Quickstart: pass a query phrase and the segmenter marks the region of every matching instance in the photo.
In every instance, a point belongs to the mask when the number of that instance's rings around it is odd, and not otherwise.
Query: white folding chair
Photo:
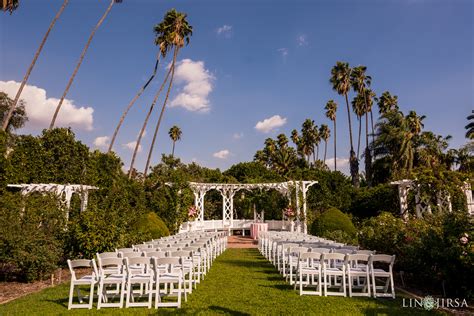
[[[370,283],[369,268],[371,260],[371,256],[366,254],[348,254],[347,257],[347,262],[346,269],[348,284],[349,293],[349,297],[356,296],[365,296],[370,297],[371,293],[370,288]],[[360,289],[362,292],[354,292],[354,289]]]
[[[308,248],[306,247],[300,247],[296,246],[294,247],[290,247],[288,251],[287,259],[288,265],[288,270],[287,277],[289,280],[290,285],[294,285],[297,274],[297,270],[299,262],[299,259],[300,253],[308,252]]]
[[[189,250],[183,250],[170,253],[170,257],[176,257],[181,258],[182,262],[181,267],[183,271],[184,285],[184,289],[185,293],[192,293],[193,284],[194,280],[194,271],[195,267],[194,262],[193,252]],[[188,284],[188,288],[186,288],[186,280]],[[185,294],[185,301],[187,301],[187,297]]]
[[[98,281],[98,273],[96,264],[94,260],[80,259],[76,260],[66,260],[71,274],[71,279],[69,296],[68,309],[77,308],[86,308],[91,309],[93,302],[94,288]],[[77,289],[79,304],[73,304],[74,288],[77,285],[90,285],[90,292],[88,297],[89,301],[87,305],[83,303],[83,298],[87,298],[81,296],[80,289]],[[85,275],[79,278],[77,277],[75,269],[78,268],[89,268],[92,270],[90,274]]]
[[[375,297],[388,297],[395,298],[395,293],[393,275],[393,267],[395,259],[395,255],[390,256],[390,255],[379,254],[377,255],[372,255],[371,257],[370,268],[372,281],[373,295]],[[385,284],[381,286],[376,286],[376,277],[381,279],[386,278]],[[384,265],[387,266],[388,263],[388,268],[385,269],[380,266]],[[377,292],[377,289],[384,291],[382,292]],[[390,287],[390,293],[389,290],[389,285]]]
[[[176,269],[175,266],[181,266],[182,262],[181,258],[168,257],[166,258],[153,258],[153,264],[155,283],[155,287],[154,291],[155,295],[155,308],[162,307],[181,307],[181,297],[183,292],[183,273],[182,269]],[[177,302],[163,302],[163,298],[177,295]],[[174,285],[177,285],[177,290],[174,289]],[[161,289],[162,284],[165,288]]]
[[[322,254],[314,252],[302,252],[299,256],[297,273],[298,275],[297,280],[295,283],[295,290],[298,284],[299,286],[299,291],[300,295],[317,295],[321,296],[322,292],[322,275],[321,258]],[[304,287],[316,287],[316,290],[305,290]]]
[[[99,266],[99,289],[97,309],[99,309],[102,307],[117,307],[122,308],[124,299],[125,289],[126,275],[123,268],[123,258],[105,258],[101,259],[99,256],[98,260]],[[116,286],[116,290],[108,291],[107,286],[114,285]],[[119,302],[109,302],[109,299],[114,299],[117,295],[119,299]]]
[[[337,296],[346,296],[346,266],[347,262],[346,259],[346,255],[337,253],[323,253],[322,256],[323,269],[324,285],[324,296],[332,295]],[[328,291],[328,288],[337,288],[337,291]],[[337,261],[345,263],[341,265],[335,264]]]
[[[132,258],[125,257],[125,268],[127,273],[126,290],[126,300],[125,307],[146,307],[151,308],[152,302],[153,272],[151,268],[151,258],[147,257],[130,257]],[[141,284],[138,293],[133,291],[133,284]],[[139,299],[146,296],[148,300],[144,302],[135,302],[136,299]],[[141,271],[137,271],[139,267]]]

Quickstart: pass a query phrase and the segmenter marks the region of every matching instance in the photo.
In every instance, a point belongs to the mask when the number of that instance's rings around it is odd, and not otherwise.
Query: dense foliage
[[[313,235],[329,238],[341,242],[350,243],[354,243],[356,235],[356,229],[349,216],[336,208],[332,207],[318,215],[314,220],[311,226],[310,230]]]

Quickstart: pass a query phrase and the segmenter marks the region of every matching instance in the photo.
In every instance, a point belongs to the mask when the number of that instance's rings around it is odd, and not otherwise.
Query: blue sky
[[[182,49],[179,58],[182,67],[171,97],[174,107],[167,108],[154,153],[153,164],[158,162],[162,153],[171,153],[171,143],[167,132],[172,125],[179,125],[183,131],[182,139],[177,145],[175,154],[187,162],[194,160],[206,166],[224,169],[237,162],[252,160],[255,151],[262,148],[265,138],[274,137],[281,132],[288,134],[307,118],[313,118],[318,125],[331,123],[324,117],[324,105],[330,98],[338,102],[338,158],[345,159],[348,152],[348,133],[344,99],[332,91],[329,81],[331,67],[340,60],[349,62],[353,66],[365,64],[373,80],[372,87],[379,96],[385,89],[398,96],[401,109],[405,112],[412,109],[427,116],[424,127],[440,134],[453,136],[452,147],[458,147],[465,143],[464,132],[465,118],[474,107],[474,25],[473,2],[466,0],[440,1],[411,0],[385,1],[176,1],[126,0],[117,4],[97,33],[67,98],[71,101],[61,120],[70,122],[79,139],[93,148],[97,137],[110,136],[124,108],[151,73],[157,51],[153,43],[153,25],[159,22],[167,10],[173,7],[188,14],[188,19],[194,30],[190,45]],[[56,98],[60,97],[90,32],[110,1],[71,0],[52,32],[27,84],[31,86],[24,97],[36,105],[28,104],[32,119],[23,132],[36,133],[47,127],[50,118],[42,107],[54,108]],[[11,15],[0,14],[0,88],[14,95],[16,85],[8,81],[21,81],[37,47],[62,1],[23,0],[18,10]],[[148,107],[162,79],[166,62],[160,68],[157,79],[137,103],[126,120],[115,147],[128,168],[132,151],[125,145],[135,140]],[[138,168],[143,169],[157,116],[156,112],[147,131],[138,160]],[[256,124],[276,115],[280,116],[283,125],[266,133],[255,128]],[[182,101],[182,92],[192,97],[193,101]],[[327,158],[334,157],[330,149]]]

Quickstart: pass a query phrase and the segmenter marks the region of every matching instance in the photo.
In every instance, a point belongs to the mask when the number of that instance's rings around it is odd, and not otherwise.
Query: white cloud
[[[281,55],[283,58],[287,57],[289,53],[288,48],[281,48],[277,49],[277,50]]]
[[[230,38],[232,34],[232,26],[230,25],[224,25],[218,28],[217,28],[216,32],[218,35],[222,35],[227,38]]]
[[[275,115],[262,121],[257,122],[255,129],[259,131],[264,133],[268,133],[286,124],[287,120],[286,118],[283,118],[279,115]]]
[[[337,170],[347,175],[350,175],[349,159],[347,158],[342,158],[338,157],[336,158]],[[328,166],[330,170],[334,170],[334,158],[327,158],[325,162],[327,166]]]
[[[203,61],[194,61],[190,59],[185,59],[177,63],[175,74],[176,84],[184,84],[179,93],[170,103],[170,107],[182,107],[190,111],[203,112],[208,112],[210,108],[209,94],[213,89],[212,81],[214,80],[214,76],[206,69]]]
[[[299,47],[300,46],[304,46],[308,45],[307,36],[303,34],[304,35],[299,35],[296,40]]]
[[[225,149],[226,150],[222,150],[217,152],[213,154],[213,157],[220,159],[226,159],[230,154],[229,150]]]
[[[244,134],[242,132],[240,133],[234,133],[232,137],[233,137],[233,139],[237,140],[243,138]]]
[[[53,116],[55,109],[59,102],[59,99],[50,97],[48,99],[46,90],[32,85],[25,85],[20,98],[26,102],[25,108],[29,120],[25,126],[26,128],[41,129],[48,127]],[[91,107],[75,105],[73,100],[65,99],[57,118],[56,122],[56,126],[71,127],[89,131],[93,129],[93,115],[94,109]],[[14,98],[18,90],[21,83],[13,81],[0,81],[0,90],[6,93],[10,98]]]
[[[109,146],[109,142],[110,138],[109,136],[102,136],[95,138],[95,139],[93,143],[97,148],[104,149],[108,147]]]
[[[122,145],[122,147],[131,150],[129,151],[134,151],[137,143],[136,141],[133,141]],[[142,145],[139,145],[138,150],[138,152],[141,152],[142,150]]]

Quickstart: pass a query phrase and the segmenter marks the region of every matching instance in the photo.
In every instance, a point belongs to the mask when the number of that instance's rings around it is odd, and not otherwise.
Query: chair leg
[[[89,302],[88,309],[92,309],[93,305],[93,298],[95,286],[95,283],[91,283],[90,287]]]
[[[101,304],[103,299],[103,284],[102,279],[99,284],[98,293],[98,298],[97,309],[99,310],[101,308]]]
[[[376,285],[375,281],[375,277],[373,273],[373,271],[371,275],[372,277],[372,281],[373,293],[373,297],[377,297]]]
[[[346,277],[345,272],[342,276],[342,282],[344,297],[348,296],[347,295],[346,282]]]
[[[120,307],[118,308],[122,308],[123,307],[123,303],[125,294],[125,281],[124,279],[121,283],[121,286],[119,294],[120,296]]]
[[[69,311],[72,307],[74,291],[74,284],[72,281],[70,285],[69,300],[68,305],[68,309]]]

